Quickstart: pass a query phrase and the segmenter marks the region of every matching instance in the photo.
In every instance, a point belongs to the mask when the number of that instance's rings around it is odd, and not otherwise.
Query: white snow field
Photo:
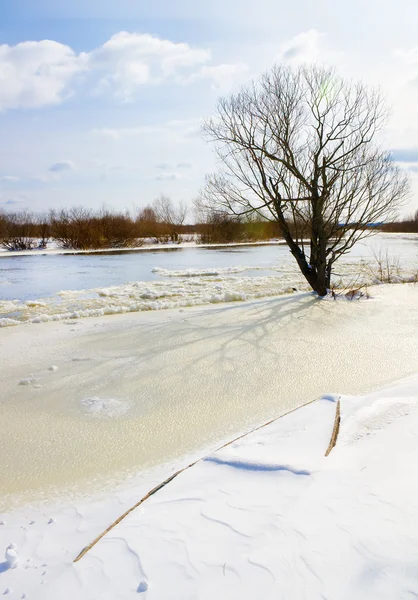
[[[21,507],[5,515],[0,525],[0,540],[6,555],[0,566],[0,593],[14,599],[49,600],[125,600],[141,597],[151,600],[239,600],[303,600],[400,600],[418,597],[418,471],[415,464],[418,451],[418,375],[364,396],[328,395],[209,455],[173,479],[106,534],[78,563],[72,563],[78,553],[157,483],[174,472],[168,466],[105,496],[62,500],[56,503]],[[333,428],[337,402],[341,400],[341,425],[336,445],[328,457],[324,457]]]

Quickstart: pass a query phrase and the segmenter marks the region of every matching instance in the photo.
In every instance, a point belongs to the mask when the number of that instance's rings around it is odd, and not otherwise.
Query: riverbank
[[[62,248],[56,245],[55,242],[50,243],[50,247],[30,250],[11,251],[0,248],[0,258],[21,257],[27,256],[64,255],[83,255],[106,254],[124,254],[145,252],[166,251],[179,249],[196,248],[223,248],[269,246],[286,246],[284,239],[278,238],[274,239],[256,242],[241,242],[202,244],[192,241],[159,243],[157,244],[148,242],[143,245],[135,247],[119,248],[107,248],[83,250],[78,250]],[[418,233],[403,232],[377,232],[372,235],[374,236],[378,235],[380,238],[393,239],[397,238],[418,241]]]
[[[156,244],[148,243],[137,247],[115,248],[109,248],[82,250],[67,249],[58,247],[54,247],[42,249],[15,251],[0,250],[0,258],[26,256],[65,255],[79,255],[102,254],[124,254],[151,251],[167,251],[179,249],[196,248],[227,248],[242,247],[280,245],[286,245],[285,241],[281,239],[274,239],[260,242],[239,242],[220,244],[199,244],[194,241],[161,243]]]

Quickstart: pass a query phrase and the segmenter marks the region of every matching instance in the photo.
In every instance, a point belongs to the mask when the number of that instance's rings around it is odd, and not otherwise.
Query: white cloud
[[[101,90],[111,88],[115,95],[126,101],[132,100],[135,90],[140,86],[152,83],[160,83],[184,70],[188,70],[207,62],[211,59],[211,53],[209,49],[195,48],[185,43],[176,43],[146,34],[120,32],[111,37],[107,42],[87,55],[87,61],[90,69],[105,72],[99,83]]]
[[[298,34],[281,46],[277,60],[292,63],[310,63],[318,61],[321,53],[321,43],[324,36],[315,29],[312,29],[308,31]]]
[[[0,45],[0,110],[15,108],[37,108],[60,103],[72,94],[72,85],[79,81],[75,76],[84,72],[83,84],[96,92],[109,93],[124,101],[133,101],[136,92],[141,86],[166,82],[187,83],[200,79],[209,79],[216,88],[228,89],[246,73],[247,67],[243,64],[232,64],[210,65],[211,53],[209,49],[192,46],[186,43],[177,43],[147,34],[120,32],[113,36],[101,46],[91,51],[78,54],[69,46],[50,40],[22,42],[14,46]]]
[[[411,65],[417,65],[418,63],[418,47],[414,47],[406,50],[404,49],[400,49],[395,52],[395,56],[397,56],[403,60],[406,64]]]
[[[180,162],[175,165],[171,163],[167,162],[160,162],[155,165],[155,168],[160,170],[167,171],[173,171],[173,169],[191,169],[193,166],[193,164],[189,162]]]
[[[55,173],[57,173],[65,171],[74,170],[75,166],[73,162],[69,160],[65,160],[63,161],[59,161],[54,163],[49,167],[49,171]]]
[[[408,69],[407,82],[408,84],[417,85],[418,83],[418,46],[405,50],[403,49],[395,51],[395,56],[399,58],[403,61],[406,66],[406,69]]]
[[[60,103],[70,92],[69,86],[75,75],[84,69],[84,62],[83,57],[77,56],[71,48],[55,41],[46,40],[37,42],[25,42],[12,46],[6,44],[0,45],[0,110],[15,108],[35,108]]]
[[[210,80],[213,86],[218,89],[224,91],[229,91],[238,84],[244,82],[248,77],[248,65],[241,63],[235,64],[223,64],[211,66],[204,66],[200,68],[198,72],[191,75],[183,80],[186,84],[201,79],[206,79]]]
[[[122,138],[133,137],[148,136],[146,135],[156,136],[160,135],[169,137],[184,138],[199,136],[201,131],[202,119],[189,119],[187,120],[174,120],[159,124],[138,126],[129,128],[111,128],[95,129],[91,132],[93,135],[100,136],[114,140],[121,140]]]
[[[128,131],[128,129],[119,129],[104,128],[100,129],[96,129],[92,130],[92,134],[100,136],[114,140],[119,140],[121,137],[123,131]]]
[[[15,176],[3,176],[1,177],[0,178],[0,183],[12,183],[19,182],[19,178]]]
[[[181,176],[177,173],[162,173],[158,175],[157,174],[156,180],[159,181],[172,181],[181,179]]]
[[[2,201],[2,204],[7,205],[13,205],[18,204],[22,202],[22,200],[14,199],[9,199],[5,201]]]

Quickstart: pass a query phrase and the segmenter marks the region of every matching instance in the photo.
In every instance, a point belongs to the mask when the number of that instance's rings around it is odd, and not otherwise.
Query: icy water
[[[296,291],[306,291],[310,288],[284,244],[258,246],[238,246],[206,248],[195,247],[97,254],[13,256],[0,258],[0,326],[13,326],[24,322],[35,323],[184,307],[250,300],[275,296]],[[389,254],[396,266],[391,274],[408,280],[416,275],[418,268],[418,236],[380,234],[359,244],[335,266],[333,285],[351,288],[364,284],[376,283],[377,272],[373,272],[373,253]]]
[[[87,290],[104,287],[117,286],[130,282],[155,282],[164,278],[161,274],[153,271],[155,267],[170,271],[217,269],[224,269],[238,267],[257,267],[256,271],[243,269],[239,272],[244,276],[255,277],[277,275],[277,269],[292,267],[294,261],[285,245],[270,245],[268,246],[239,246],[227,248],[182,248],[170,247],[163,250],[91,254],[41,255],[7,257],[7,253],[0,253],[0,300],[18,300],[23,301],[54,296],[61,291],[72,290]],[[386,234],[379,234],[358,244],[343,261],[347,262],[370,261],[374,251],[389,252],[391,256],[398,257],[402,267],[408,268],[418,264],[418,235]]]

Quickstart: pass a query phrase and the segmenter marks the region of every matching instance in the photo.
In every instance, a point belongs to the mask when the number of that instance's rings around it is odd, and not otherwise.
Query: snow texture
[[[364,396],[326,396],[214,452],[178,476],[110,531],[75,565],[72,561],[82,548],[156,484],[156,474],[101,497],[63,499],[54,506],[54,528],[46,512],[52,505],[26,506],[9,512],[0,534],[2,543],[13,538],[19,546],[20,561],[16,563],[17,547],[9,544],[5,563],[0,564],[0,593],[35,600],[134,599],[140,594],[149,600],[235,599],[322,600],[327,597],[336,600],[405,600],[418,596],[418,506],[416,500],[418,473],[415,467],[418,444],[418,375]],[[327,459],[324,454],[331,436],[338,397],[341,402],[341,427],[337,444]],[[167,466],[161,480],[173,473],[172,467]]]

